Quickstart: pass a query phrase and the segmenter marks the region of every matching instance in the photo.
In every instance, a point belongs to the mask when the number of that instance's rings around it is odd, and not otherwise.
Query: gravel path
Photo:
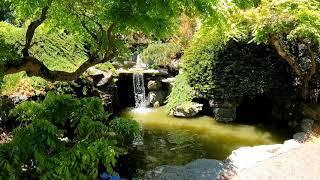
[[[255,166],[241,171],[234,177],[231,179],[238,180],[320,180],[320,143],[314,144],[310,144],[306,143],[305,146],[299,149],[292,150],[288,152],[258,163]]]

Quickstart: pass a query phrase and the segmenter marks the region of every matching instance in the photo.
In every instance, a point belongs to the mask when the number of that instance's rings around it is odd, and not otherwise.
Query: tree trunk
[[[305,73],[303,70],[295,60],[293,55],[289,52],[287,52],[283,46],[284,46],[281,41],[277,34],[271,34],[269,41],[269,43],[273,45],[275,48],[277,52],[286,62],[290,67],[292,71],[295,75],[301,82],[301,88],[300,97],[304,100],[308,100],[310,96],[310,82],[313,76],[316,72],[317,62],[316,64],[316,59],[313,52],[310,47],[310,44],[304,43],[307,47],[308,51],[308,54],[311,60],[311,63],[309,68]]]

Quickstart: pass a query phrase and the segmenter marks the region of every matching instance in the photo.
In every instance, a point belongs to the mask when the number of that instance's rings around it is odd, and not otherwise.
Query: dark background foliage
[[[264,45],[258,45],[250,43],[242,42],[229,41],[224,48],[218,51],[214,48],[208,48],[204,51],[202,51],[202,55],[194,54],[194,59],[186,62],[193,64],[197,62],[202,62],[197,66],[186,66],[187,75],[191,86],[195,88],[195,90],[207,97],[212,98],[232,99],[247,96],[252,97],[261,94],[267,93],[275,95],[290,95],[294,89],[292,85],[293,80],[287,70],[285,64],[271,47]]]

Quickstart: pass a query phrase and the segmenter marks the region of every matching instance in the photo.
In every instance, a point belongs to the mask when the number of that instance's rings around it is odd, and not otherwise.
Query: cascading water
[[[137,108],[133,111],[144,112],[149,112],[149,109],[147,108],[147,104],[145,92],[144,79],[144,75],[143,71],[146,67],[146,66],[142,61],[140,57],[138,55],[137,60],[135,67],[132,69],[134,70],[133,77],[134,95],[135,97],[135,108]]]
[[[135,103],[135,107],[138,108],[145,108],[146,106],[145,88],[144,83],[144,77],[143,72],[137,72],[133,74],[133,83],[134,89]]]

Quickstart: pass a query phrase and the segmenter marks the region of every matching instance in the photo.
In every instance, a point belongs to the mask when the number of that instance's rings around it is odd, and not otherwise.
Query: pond
[[[230,155],[232,151],[240,147],[267,144],[272,144],[281,143],[288,138],[288,132],[274,128],[269,128],[257,126],[232,123],[228,124],[217,122],[213,117],[203,116],[187,119],[168,116],[162,106],[161,108],[152,109],[150,112],[140,113],[131,109],[127,109],[122,112],[121,116],[134,119],[139,122],[143,129],[143,145],[133,146],[129,152],[126,158],[128,169],[127,169],[129,176],[140,176],[146,171],[162,165],[182,165],[197,159],[202,158],[224,160]]]

